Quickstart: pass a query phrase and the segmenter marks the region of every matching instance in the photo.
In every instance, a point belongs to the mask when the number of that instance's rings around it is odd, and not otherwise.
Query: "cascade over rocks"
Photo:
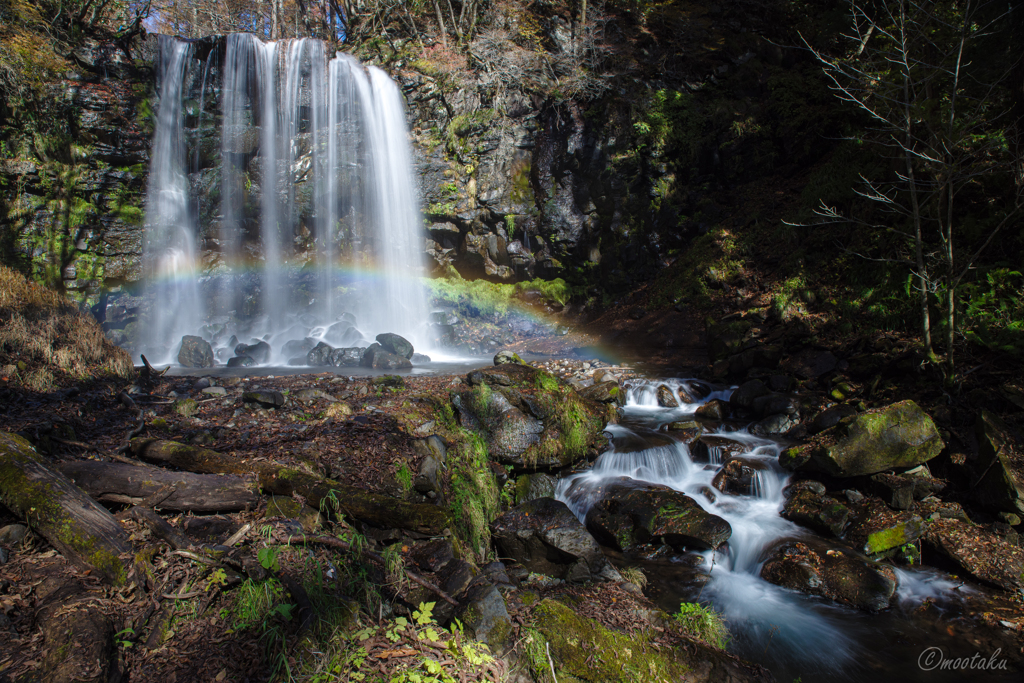
[[[780,463],[785,467],[802,471],[819,472],[838,477],[849,477],[873,474],[899,468],[909,468],[926,462],[936,456],[943,449],[944,444],[931,418],[912,401],[907,400],[843,419],[835,426],[820,433],[807,444],[789,449],[780,456]]]

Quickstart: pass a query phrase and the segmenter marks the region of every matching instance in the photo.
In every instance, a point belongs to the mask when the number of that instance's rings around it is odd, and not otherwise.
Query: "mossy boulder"
[[[485,440],[491,457],[502,463],[521,468],[552,468],[570,465],[580,460],[605,442],[602,432],[608,414],[601,405],[580,396],[573,387],[549,373],[529,366],[510,363],[473,371],[466,376],[471,388],[455,395],[452,402],[457,409],[463,426],[480,434]]]
[[[602,498],[590,508],[586,516],[586,526],[600,542],[626,552],[639,550],[641,545],[663,543],[682,549],[714,549],[726,542],[731,536],[731,527],[727,521],[706,511],[694,500],[682,493],[666,486],[648,483],[623,477],[602,486]]]
[[[927,529],[927,523],[918,515],[912,512],[901,512],[892,510],[876,497],[870,496],[851,506],[851,521],[845,532],[845,539],[852,545],[868,555],[874,555],[912,543],[924,535]]]
[[[767,558],[761,569],[761,577],[774,584],[869,611],[879,611],[888,608],[895,595],[898,580],[892,567],[864,559],[848,549],[832,547],[818,541],[804,540],[784,540],[775,545],[766,553]]]
[[[976,421],[975,430],[979,448],[979,456],[976,469],[981,475],[974,489],[974,496],[979,503],[992,511],[1016,514],[1024,514],[1024,473],[1009,457],[1009,445],[1012,439],[1009,428],[1001,419],[986,410],[982,410]]]
[[[787,491],[788,496],[781,514],[785,518],[795,523],[821,533],[841,537],[850,519],[850,509],[836,499],[821,492],[810,486],[802,486],[798,483]]]
[[[851,477],[916,466],[932,459],[942,451],[944,443],[931,418],[913,401],[907,400],[842,419],[837,425],[822,432],[807,444],[786,450],[780,457],[780,464],[791,469],[820,472],[837,477]]]
[[[594,620],[579,616],[568,606],[549,598],[541,601],[532,611],[527,625],[523,630],[523,648],[527,663],[534,680],[546,683],[552,681],[552,671],[559,682],[580,681],[605,683],[651,681],[685,681],[689,683],[708,681],[772,681],[771,675],[760,667],[748,664],[730,654],[697,640],[690,640],[685,647],[669,648],[654,648],[647,633],[619,633],[606,628]]]

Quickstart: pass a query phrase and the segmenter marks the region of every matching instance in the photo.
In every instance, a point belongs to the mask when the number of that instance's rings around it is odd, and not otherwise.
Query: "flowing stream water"
[[[588,470],[561,479],[555,493],[583,522],[590,507],[600,499],[603,484],[623,477],[667,486],[687,494],[707,511],[727,520],[733,529],[728,543],[718,550],[621,560],[643,567],[650,583],[646,592],[668,612],[676,612],[681,601],[708,603],[724,617],[731,634],[730,651],[771,668],[778,681],[955,681],[964,680],[965,670],[927,670],[926,648],[940,647],[947,657],[969,657],[978,652],[986,658],[1001,647],[1005,657],[1013,657],[1014,639],[999,630],[986,631],[965,616],[969,602],[983,600],[984,593],[936,570],[897,568],[899,583],[896,605],[879,614],[870,614],[770,584],[759,577],[765,550],[782,539],[815,537],[813,533],[779,516],[789,475],[777,465],[780,443],[751,435],[738,424],[703,432],[735,442],[743,459],[761,463],[751,495],[733,495],[713,489],[714,502],[703,494],[729,456],[711,447],[709,463],[695,462],[685,441],[658,429],[674,421],[691,419],[699,406],[712,398],[728,400],[731,390],[710,387],[700,381],[670,380],[628,380],[627,398],[620,423],[606,427],[612,445]],[[669,387],[681,405],[674,409],[658,407],[657,387]],[[989,671],[974,673],[982,680],[1014,680],[1015,674]],[[705,396],[696,403],[686,403],[686,396]]]
[[[147,203],[147,279],[154,302],[141,352],[155,362],[174,363],[182,334],[201,335],[211,342],[221,363],[233,354],[234,344],[268,341],[272,351],[266,365],[283,365],[290,360],[285,343],[307,339],[337,347],[367,346],[379,332],[398,333],[420,348],[428,346],[428,304],[421,278],[424,266],[419,200],[416,192],[404,99],[397,85],[382,71],[341,53],[329,59],[323,41],[299,39],[265,43],[249,33],[227,35],[222,53],[212,49],[199,69],[191,42],[160,36],[160,94]],[[193,183],[185,171],[185,138],[202,145],[203,124],[214,122],[219,114],[219,163],[213,195],[217,197],[217,214],[209,227],[197,227]],[[199,102],[198,128],[187,130],[182,104],[187,100]],[[216,61],[217,79],[208,79],[211,61]]]

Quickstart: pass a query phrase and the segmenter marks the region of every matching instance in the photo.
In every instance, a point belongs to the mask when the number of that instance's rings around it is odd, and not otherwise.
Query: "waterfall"
[[[159,36],[159,106],[151,154],[150,176],[147,191],[144,239],[145,267],[148,291],[153,295],[155,313],[145,331],[144,343],[154,362],[170,362],[177,349],[176,344],[183,334],[195,333],[203,316],[197,285],[195,229],[186,170],[186,153],[183,131],[183,82],[192,51],[191,45],[166,36]]]
[[[420,346],[427,340],[427,297],[420,279],[424,269],[422,219],[416,190],[404,101],[399,87],[381,70],[341,53],[329,60],[323,42],[311,38],[264,43],[251,34],[231,34],[225,38],[221,69],[214,69],[220,85],[220,98],[200,98],[200,116],[220,117],[221,136],[215,190],[219,195],[219,213],[209,225],[198,226],[188,217],[189,183],[183,168],[172,172],[173,163],[158,166],[156,141],[150,195],[183,197],[185,209],[163,222],[188,237],[188,247],[174,245],[174,258],[164,258],[175,272],[174,281],[189,289],[190,303],[165,310],[168,301],[157,299],[155,325],[172,361],[181,334],[204,334],[222,363],[233,351],[229,336],[242,343],[266,339],[272,347],[271,363],[289,362],[285,344],[310,339],[338,346],[366,346],[376,334],[394,331]],[[177,90],[170,90],[164,77],[156,140],[172,139],[183,157],[181,66],[166,65],[161,72],[178,73]],[[183,63],[191,51],[187,42],[161,37],[165,62],[180,50]],[[202,241],[204,272],[197,271],[197,239]],[[203,306],[196,295],[200,281],[209,301]],[[156,239],[146,252],[153,258],[158,254]],[[206,79],[215,50],[201,73]],[[204,101],[218,99],[203,112]]]

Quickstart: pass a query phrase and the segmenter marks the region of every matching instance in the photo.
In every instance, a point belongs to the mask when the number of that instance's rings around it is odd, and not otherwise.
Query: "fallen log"
[[[236,511],[254,506],[258,498],[250,482],[238,475],[195,474],[191,472],[174,472],[164,469],[140,464],[134,465],[96,461],[73,461],[60,464],[60,471],[69,477],[95,500],[105,503],[156,506],[168,510],[201,514]]]
[[[50,467],[24,438],[8,433],[0,433],[0,502],[25,520],[36,531],[45,538],[69,561],[81,567],[92,570],[114,585],[125,584],[132,563],[132,549],[127,534],[113,516],[62,473]]]
[[[130,450],[137,457],[197,473],[210,474],[254,474],[261,490],[268,494],[288,496],[296,493],[303,497],[311,507],[337,511],[351,518],[385,528],[400,528],[420,533],[437,534],[449,524],[448,517],[443,509],[435,505],[410,503],[387,495],[370,492],[357,487],[314,476],[301,471],[264,462],[253,462],[207,449],[164,440],[135,438],[130,442]]]
[[[35,615],[36,623],[44,641],[43,656],[37,671],[39,679],[54,683],[107,683],[121,679],[115,642],[113,621],[103,610],[104,595],[101,591],[87,589],[77,582],[66,583],[47,595],[37,607]]]
[[[139,506],[135,506],[117,515],[122,518],[131,518],[147,526],[154,536],[166,542],[173,548],[177,550],[187,549],[195,545],[190,539],[151,509]]]

